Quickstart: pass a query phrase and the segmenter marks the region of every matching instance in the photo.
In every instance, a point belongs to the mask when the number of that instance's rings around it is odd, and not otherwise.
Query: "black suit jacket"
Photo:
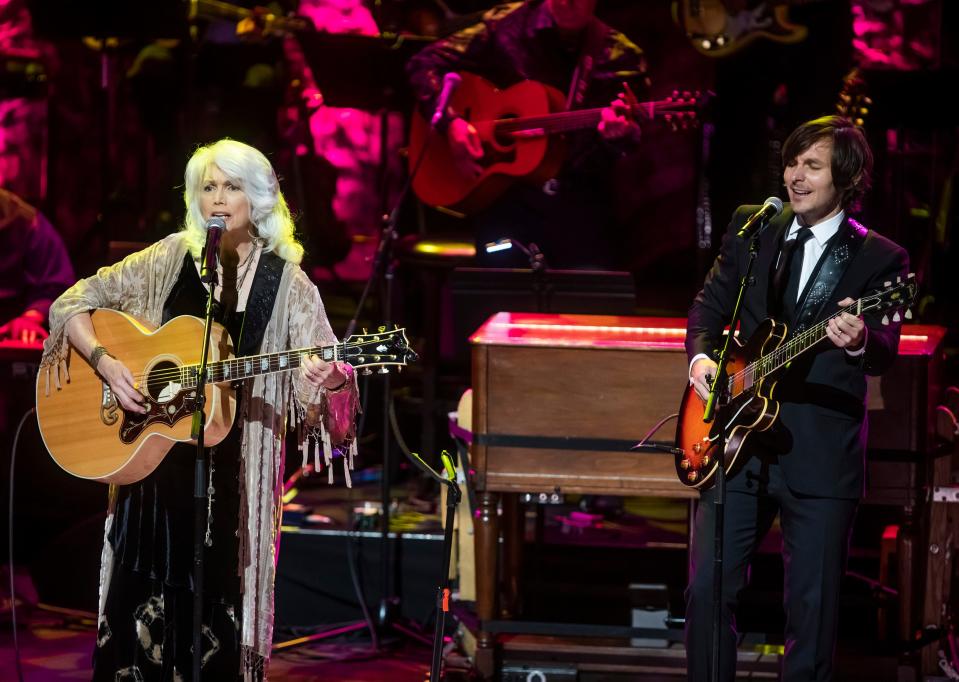
[[[777,386],[776,395],[781,404],[780,418],[772,438],[763,439],[763,447],[777,454],[788,486],[795,493],[817,496],[856,499],[863,493],[867,425],[865,404],[867,375],[879,375],[889,367],[897,355],[900,329],[898,322],[883,326],[879,318],[865,314],[868,335],[864,354],[853,358],[826,339],[796,359]],[[742,206],[736,211],[723,239],[721,250],[689,312],[686,346],[689,359],[702,352],[710,356],[722,345],[722,331],[732,311],[740,279],[745,272],[748,256],[748,243],[735,233],[760,206]],[[870,229],[844,271],[831,297],[823,304],[814,322],[832,316],[838,309],[838,301],[846,297],[856,299],[882,288],[883,283],[908,274],[908,256],[904,249]],[[794,214],[788,204],[759,237],[759,252],[742,308],[740,338],[746,341],[767,316],[770,273]],[[848,217],[841,225],[835,239],[842,237],[851,227]]]

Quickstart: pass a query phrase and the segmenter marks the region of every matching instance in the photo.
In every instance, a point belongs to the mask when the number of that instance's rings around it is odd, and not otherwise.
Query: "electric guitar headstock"
[[[910,273],[905,279],[898,276],[895,282],[889,281],[885,282],[883,289],[873,294],[862,297],[858,303],[858,311],[862,313],[870,311],[883,313],[882,324],[886,325],[890,323],[889,313],[892,312],[891,320],[898,323],[903,319],[912,319],[911,307],[917,298],[918,286],[914,273]]]
[[[377,373],[388,374],[390,366],[400,369],[408,364],[417,360],[418,356],[410,347],[403,327],[390,330],[380,326],[375,333],[369,333],[364,329],[363,334],[354,334],[343,342],[341,359],[358,369],[364,375],[372,374],[373,367],[378,367]]]
[[[868,94],[866,82],[858,68],[854,68],[843,78],[843,87],[836,105],[836,110],[838,114],[851,120],[856,127],[863,128],[873,105],[873,101]]]

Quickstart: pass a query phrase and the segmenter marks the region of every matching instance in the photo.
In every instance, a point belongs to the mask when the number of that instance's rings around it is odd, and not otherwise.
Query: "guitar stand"
[[[723,540],[726,490],[725,434],[722,434],[716,456],[718,460],[715,477],[716,494],[714,500],[715,510],[713,576],[713,617],[710,680],[716,682],[720,681],[720,670],[722,623],[722,590],[724,555],[724,544]],[[767,218],[750,238],[746,270],[741,279],[736,300],[729,324],[729,331],[716,361],[718,366],[716,374],[713,378],[703,417],[704,424],[714,421],[721,387],[726,385],[728,378],[726,368],[733,342],[735,330],[739,324],[742,305],[747,287],[751,285],[751,273],[758,254],[758,239],[768,224]]]

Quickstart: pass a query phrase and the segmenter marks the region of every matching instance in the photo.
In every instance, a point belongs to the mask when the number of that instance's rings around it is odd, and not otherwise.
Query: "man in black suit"
[[[783,680],[832,680],[839,591],[854,514],[863,489],[866,440],[866,375],[878,375],[888,368],[898,352],[899,323],[885,326],[871,316],[843,313],[827,323],[826,340],[797,358],[777,386],[781,414],[770,434],[754,434],[751,452],[729,476],[725,515],[720,680],[734,680],[736,659],[735,608],[751,557],[779,512],[782,531],[785,574],[784,598],[787,615]],[[784,179],[790,202],[759,236],[758,255],[742,307],[740,337],[747,340],[767,316],[787,323],[790,337],[836,314],[838,309],[908,273],[908,256],[902,248],[846,216],[868,186],[873,157],[863,134],[846,119],[830,115],[798,126],[783,145]],[[690,383],[704,401],[717,368],[712,353],[721,346],[723,329],[732,312],[748,256],[748,241],[736,233],[759,206],[741,206],[734,214],[718,256],[690,310],[686,346],[690,361]],[[689,680],[711,680],[714,524],[714,488],[704,491],[697,510],[690,559],[691,578],[687,593],[686,631]]]

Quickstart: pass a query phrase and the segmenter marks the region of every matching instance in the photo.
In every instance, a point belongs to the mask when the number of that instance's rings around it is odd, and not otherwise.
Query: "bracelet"
[[[107,355],[113,358],[114,356],[108,352],[106,348],[101,345],[97,345],[92,352],[89,359],[91,366],[96,370],[103,355]]]

